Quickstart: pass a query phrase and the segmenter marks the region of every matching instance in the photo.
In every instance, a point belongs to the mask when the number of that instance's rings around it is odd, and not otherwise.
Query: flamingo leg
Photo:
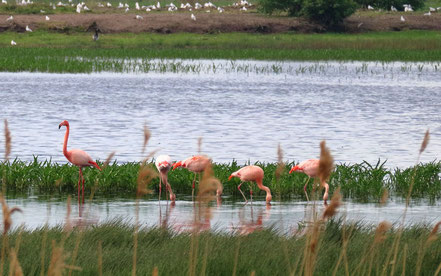
[[[84,193],[84,189],[85,187],[84,182],[85,184],[84,176],[82,176],[82,203],[83,205],[85,200]]]
[[[249,184],[250,190],[251,204],[252,206],[253,198],[253,192],[251,184]]]
[[[82,171],[81,167],[79,167],[79,174],[78,189],[78,203],[80,203],[80,187],[81,183]]]
[[[309,201],[309,199],[308,194],[306,189],[307,187],[307,185],[310,179],[310,176],[308,176],[308,178],[304,186],[304,190],[308,203]]]
[[[197,174],[195,173],[193,182],[192,183],[192,201],[194,201],[194,195],[195,183]]]
[[[245,204],[249,203],[248,202],[245,195],[244,194],[240,188],[243,183],[242,181],[238,186],[238,189],[244,198],[245,200]]]
[[[162,186],[162,182],[161,184],[162,180],[162,176],[160,176],[159,179],[160,179],[159,184],[159,196],[158,201],[160,205],[161,194]]]
[[[174,199],[175,197],[171,187],[169,183],[167,181],[166,186],[166,187],[169,192],[170,196],[170,200],[174,201],[176,199]]]

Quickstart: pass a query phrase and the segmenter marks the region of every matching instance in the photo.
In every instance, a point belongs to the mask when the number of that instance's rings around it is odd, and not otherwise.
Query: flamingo
[[[192,185],[192,198],[194,197],[194,193],[196,177],[197,174],[203,172],[207,166],[211,163],[211,159],[206,156],[202,155],[198,155],[187,158],[183,161],[180,161],[173,164],[173,169],[174,171],[177,167],[181,167],[186,168],[190,171],[195,173],[194,179]],[[219,198],[222,192],[221,188],[218,188],[216,194]]]
[[[304,189],[308,202],[309,200],[308,195],[306,190],[307,186],[308,183],[311,177],[313,178],[318,177],[319,165],[320,160],[318,159],[309,159],[304,161],[303,161],[297,165],[292,167],[289,173],[290,174],[294,171],[299,171],[305,173],[308,177],[308,179],[305,184]],[[325,181],[325,183],[321,185],[325,187],[325,192],[323,198],[325,204],[327,203],[329,186]]]
[[[171,188],[171,187],[168,182],[168,175],[167,175],[172,166],[172,164],[170,156],[166,155],[162,155],[158,156],[155,162],[155,165],[158,170],[160,174],[159,193],[159,199],[160,201],[162,185],[161,184],[163,181],[166,187],[166,191],[168,190],[170,194],[170,199],[173,203],[174,202],[176,197]]]
[[[263,179],[264,177],[264,173],[263,169],[257,166],[253,165],[249,165],[242,168],[235,172],[234,172],[230,175],[228,180],[231,180],[232,177],[239,177],[241,181],[241,182],[238,186],[238,188],[247,203],[248,202],[244,194],[240,189],[241,185],[245,182],[251,181],[255,181],[259,189],[266,191],[266,203],[269,204],[272,199],[271,193],[270,189],[262,184]],[[251,200],[252,203],[252,190],[250,190]]]
[[[64,156],[68,159],[68,161],[75,165],[79,167],[79,171],[78,194],[78,200],[80,203],[80,183],[82,183],[82,202],[84,205],[84,178],[82,172],[83,167],[93,166],[101,171],[101,169],[96,162],[95,163],[88,153],[82,150],[77,149],[73,149],[67,152],[67,145],[69,134],[69,122],[65,120],[59,124],[59,130],[62,126],[66,126],[66,130],[64,140],[63,148],[63,152]]]

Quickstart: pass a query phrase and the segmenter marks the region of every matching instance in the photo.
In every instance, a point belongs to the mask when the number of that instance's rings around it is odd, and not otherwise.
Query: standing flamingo
[[[249,165],[242,168],[237,171],[232,173],[229,177],[229,181],[233,177],[239,177],[241,181],[241,182],[238,186],[238,188],[247,203],[248,202],[244,194],[240,189],[241,185],[245,182],[251,181],[255,181],[259,189],[266,191],[266,203],[269,204],[272,199],[271,192],[269,188],[263,185],[264,172],[263,169],[257,166],[253,165]],[[252,203],[252,191],[250,188],[251,201]]]
[[[162,188],[161,182],[165,183],[166,188],[166,192],[168,190],[170,194],[170,199],[173,203],[174,202],[176,197],[171,188],[171,187],[168,182],[168,173],[172,166],[172,164],[170,156],[166,155],[162,155],[158,156],[155,162],[156,167],[158,170],[160,174],[159,191],[159,199],[160,201],[161,193],[161,186]]]
[[[308,183],[311,177],[314,178],[318,177],[319,165],[320,160],[318,159],[309,159],[304,161],[303,161],[297,165],[292,167],[289,173],[291,174],[293,171],[297,171],[305,173],[308,177],[308,179],[305,184],[304,187],[304,191],[309,202],[309,198],[306,190],[307,186]],[[325,192],[323,198],[325,204],[327,203],[329,186],[329,185],[325,182],[321,185],[325,187]]]
[[[173,166],[174,171],[177,167],[181,167],[186,168],[190,171],[195,173],[194,179],[192,183],[192,199],[194,196],[194,191],[195,187],[196,175],[204,171],[207,166],[211,163],[211,159],[206,156],[202,155],[198,155],[187,158],[183,161],[176,162]],[[222,189],[218,187],[216,194],[219,197],[222,193]]]
[[[69,134],[69,122],[65,120],[59,124],[59,130],[62,126],[66,126],[66,131],[64,139],[63,149],[63,153],[66,158],[73,164],[79,167],[79,171],[78,194],[78,200],[80,203],[80,185],[82,182],[82,202],[84,205],[84,179],[82,171],[82,167],[93,166],[97,168],[97,169],[101,171],[101,169],[96,162],[95,163],[88,153],[82,150],[77,149],[73,149],[67,152],[67,145]]]

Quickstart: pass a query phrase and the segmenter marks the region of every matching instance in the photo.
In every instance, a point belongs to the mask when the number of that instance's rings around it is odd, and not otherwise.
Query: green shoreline
[[[122,62],[141,58],[144,63],[152,59],[219,59],[236,60],[241,59],[287,61],[325,60],[346,61],[428,61],[437,62],[441,61],[441,33],[434,31],[411,31],[376,33],[352,34],[272,34],[265,35],[242,33],[208,34],[181,33],[164,35],[147,33],[137,34],[124,33],[102,35],[98,42],[92,41],[90,33],[78,32],[63,34],[44,31],[38,31],[31,33],[22,33],[8,32],[0,33],[0,71],[9,72],[29,71],[34,72],[84,73],[108,71],[112,72],[125,72],[121,67]],[[10,46],[11,39],[17,42],[17,46]]]
[[[337,164],[329,180],[331,196],[339,186],[343,196],[362,201],[379,201],[386,189],[390,195],[407,198],[410,182],[414,182],[411,197],[415,199],[425,198],[433,202],[441,197],[441,182],[439,176],[441,172],[441,161],[422,164],[417,166],[403,169],[387,169],[380,161],[376,164],[361,163],[357,164]],[[8,163],[0,163],[0,185],[4,186],[9,193],[26,194],[32,189],[36,192],[43,194],[75,194],[78,181],[78,168],[68,164],[62,165],[48,161],[40,162],[36,158],[33,162],[23,162],[18,160]],[[138,177],[140,170],[140,163],[135,162],[119,164],[115,163],[105,167],[100,173],[97,169],[88,168],[84,169],[85,183],[86,192],[89,193],[93,188],[96,195],[129,194],[135,195],[138,185]],[[262,183],[271,189],[274,199],[305,198],[303,187],[307,179],[306,175],[302,173],[288,173],[293,163],[282,165],[283,171],[278,180],[276,177],[277,163],[255,163],[263,168],[265,176]],[[214,177],[218,178],[224,186],[223,194],[241,198],[237,188],[240,182],[238,178],[228,179],[231,173],[245,166],[234,161],[228,164],[213,163]],[[192,172],[182,168],[169,172],[169,183],[175,193],[190,195],[192,191],[191,186],[194,176]],[[149,185],[150,189],[157,191],[159,182],[159,178],[153,178]],[[259,197],[265,194],[252,183],[255,194]],[[247,194],[250,186],[245,184],[241,187]],[[312,192],[312,179],[308,187],[308,193]],[[154,163],[147,164],[155,171]]]
[[[273,229],[261,230],[257,225],[253,230],[250,218],[244,218],[249,223],[248,228],[244,225],[243,231],[251,234],[230,234],[206,231],[201,232],[177,233],[170,228],[149,228],[141,227],[137,232],[133,225],[116,221],[88,227],[80,227],[73,230],[65,229],[61,226],[52,228],[43,227],[35,230],[14,230],[7,235],[8,247],[3,246],[8,253],[4,259],[6,276],[10,272],[12,256],[17,252],[17,260],[25,275],[38,275],[43,271],[57,271],[61,274],[48,275],[67,275],[68,268],[75,268],[72,275],[130,275],[134,268],[134,253],[136,252],[136,269],[137,275],[332,275],[333,271],[338,275],[434,275],[440,269],[441,245],[437,231],[431,233],[432,227],[425,225],[418,225],[402,229],[383,223],[378,226],[366,226],[361,222],[352,224],[339,221],[315,222],[312,226],[297,229],[297,234],[293,233],[287,236],[281,235]],[[157,274],[151,272],[157,269]]]

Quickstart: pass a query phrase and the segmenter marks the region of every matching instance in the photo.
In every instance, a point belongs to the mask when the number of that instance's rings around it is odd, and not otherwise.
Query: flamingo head
[[[272,195],[271,194],[267,194],[266,199],[266,203],[270,205],[270,203],[272,199]]]
[[[67,120],[65,120],[59,124],[59,128],[60,130],[61,126],[64,126],[69,127],[69,124]]]
[[[289,172],[290,175],[293,171],[298,171],[302,169],[300,167],[296,165],[297,166],[293,166]]]
[[[185,163],[182,162],[182,161],[178,161],[180,162],[177,162],[173,164],[173,170],[174,170],[178,167],[185,167]]]
[[[232,173],[229,177],[228,180],[230,180],[234,177],[238,177],[240,176],[236,173],[238,172],[236,172]]]

